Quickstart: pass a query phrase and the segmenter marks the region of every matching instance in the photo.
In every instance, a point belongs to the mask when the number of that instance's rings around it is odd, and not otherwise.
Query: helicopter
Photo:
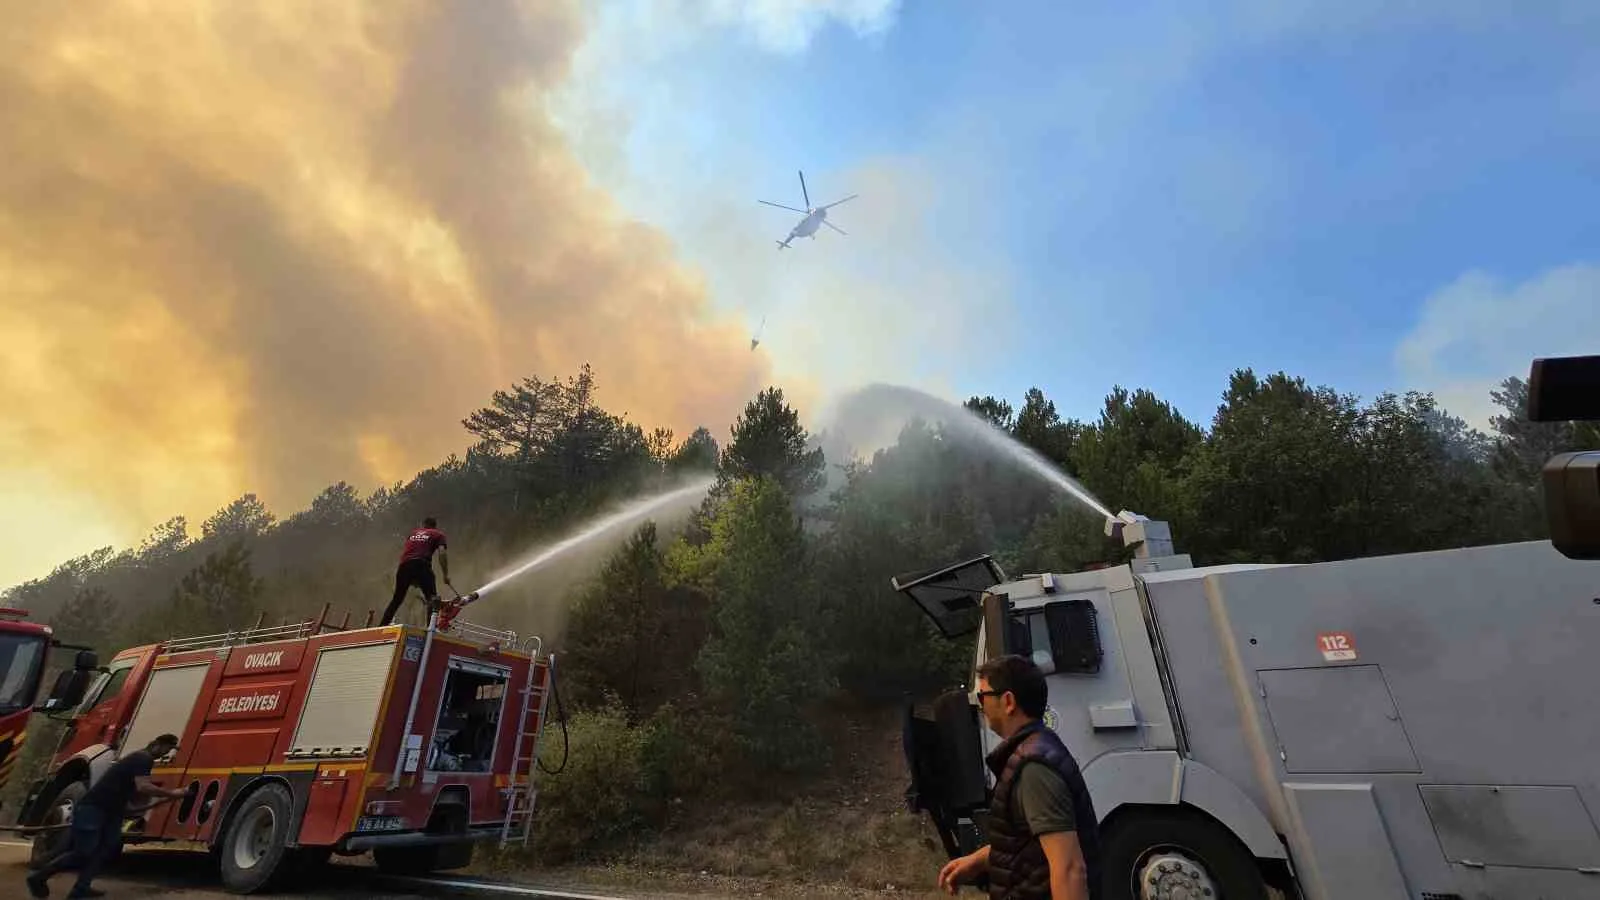
[[[843,235],[848,234],[827,220],[827,211],[834,206],[840,205],[860,195],[854,194],[832,203],[816,207],[811,207],[802,171],[799,174],[803,197],[807,205],[807,209],[801,210],[781,204],[763,200],[757,202],[793,212],[801,213],[804,217],[791,231],[787,237],[777,243],[780,250],[789,248],[791,242],[798,237],[810,237],[814,240],[818,228],[824,224]]]

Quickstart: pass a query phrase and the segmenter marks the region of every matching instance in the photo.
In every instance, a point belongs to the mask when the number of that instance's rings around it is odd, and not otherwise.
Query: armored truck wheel
[[[55,830],[41,832],[33,838],[30,856],[30,867],[37,868],[68,849],[72,841],[70,828],[53,828],[69,824],[75,803],[87,793],[88,787],[84,781],[73,781],[64,785],[48,803],[38,825]]]
[[[1198,814],[1171,808],[1155,808],[1125,812],[1114,817],[1102,834],[1102,854],[1106,900],[1143,900],[1147,898],[1183,896],[1213,900],[1269,900],[1266,885],[1256,860],[1240,842],[1220,826]]]
[[[288,789],[279,783],[263,785],[245,797],[230,819],[220,845],[220,868],[223,885],[230,893],[247,894],[270,887],[282,872],[288,836],[292,826],[292,799]]]

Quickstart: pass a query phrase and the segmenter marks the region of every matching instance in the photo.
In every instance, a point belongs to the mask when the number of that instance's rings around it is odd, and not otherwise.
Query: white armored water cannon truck
[[[1174,550],[1168,525],[1123,512],[1106,526],[1136,551],[1132,563],[1077,573],[1007,577],[988,556],[892,581],[950,638],[975,634],[973,664],[1010,652],[1030,656],[1048,673],[1048,725],[1059,733],[1081,765],[1099,817],[1110,898],[1265,899],[1269,889],[1306,900],[1581,900],[1600,896],[1600,564],[1569,557],[1543,541],[1300,565],[1225,565],[1197,568]],[[930,714],[908,709],[906,740],[913,808],[929,811],[952,857],[978,847],[992,779],[982,759],[997,743],[975,710],[972,679],[936,700]]]

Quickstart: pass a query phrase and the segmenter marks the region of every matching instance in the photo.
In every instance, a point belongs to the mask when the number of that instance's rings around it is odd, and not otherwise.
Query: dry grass
[[[602,863],[554,868],[529,867],[528,863],[485,863],[484,869],[503,876],[515,868],[544,882],[555,880],[610,886],[633,893],[645,888],[650,896],[859,897],[893,895],[905,898],[943,896],[932,889],[945,856],[927,817],[906,812],[903,793],[907,782],[901,750],[898,713],[853,711],[834,719],[831,738],[840,751],[832,772],[800,789],[774,785],[771,799],[713,806],[688,799],[677,802],[671,824],[661,833]]]
[[[847,898],[892,897],[898,900],[926,900],[948,896],[934,888],[935,876],[947,858],[926,814],[912,815],[905,810],[903,793],[907,782],[901,750],[898,712],[845,712],[832,721],[830,739],[841,751],[831,773],[801,788],[773,780],[770,799],[732,804],[680,800],[665,831],[599,863],[543,868],[525,858],[494,861],[487,853],[473,868],[478,874],[528,879],[543,886],[610,890],[631,897],[665,900],[730,900],[735,897],[794,898]],[[1284,900],[1278,891],[1268,891],[1273,900]],[[978,896],[968,889],[958,896]]]
[[[943,860],[926,825],[901,810],[870,802],[856,803],[803,799],[784,804],[774,803],[728,810],[714,820],[677,830],[640,849],[633,861],[648,869],[678,868],[696,872],[751,877],[803,884],[830,882],[872,889],[893,889],[931,882]]]

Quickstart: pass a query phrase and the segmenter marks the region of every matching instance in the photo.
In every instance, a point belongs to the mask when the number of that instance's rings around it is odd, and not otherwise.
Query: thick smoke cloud
[[[575,2],[217,2],[18,4],[0,30],[0,356],[0,458],[7,511],[70,530],[59,510],[94,508],[98,522],[73,514],[83,534],[116,531],[126,538],[173,513],[202,516],[248,489],[287,512],[339,478],[366,487],[406,476],[466,444],[459,420],[499,388],[525,375],[563,376],[593,362],[606,404],[648,425],[722,427],[767,378],[765,357],[750,352],[742,323],[711,321],[704,284],[675,262],[666,236],[628,221],[589,180],[544,111],[583,35]]]

